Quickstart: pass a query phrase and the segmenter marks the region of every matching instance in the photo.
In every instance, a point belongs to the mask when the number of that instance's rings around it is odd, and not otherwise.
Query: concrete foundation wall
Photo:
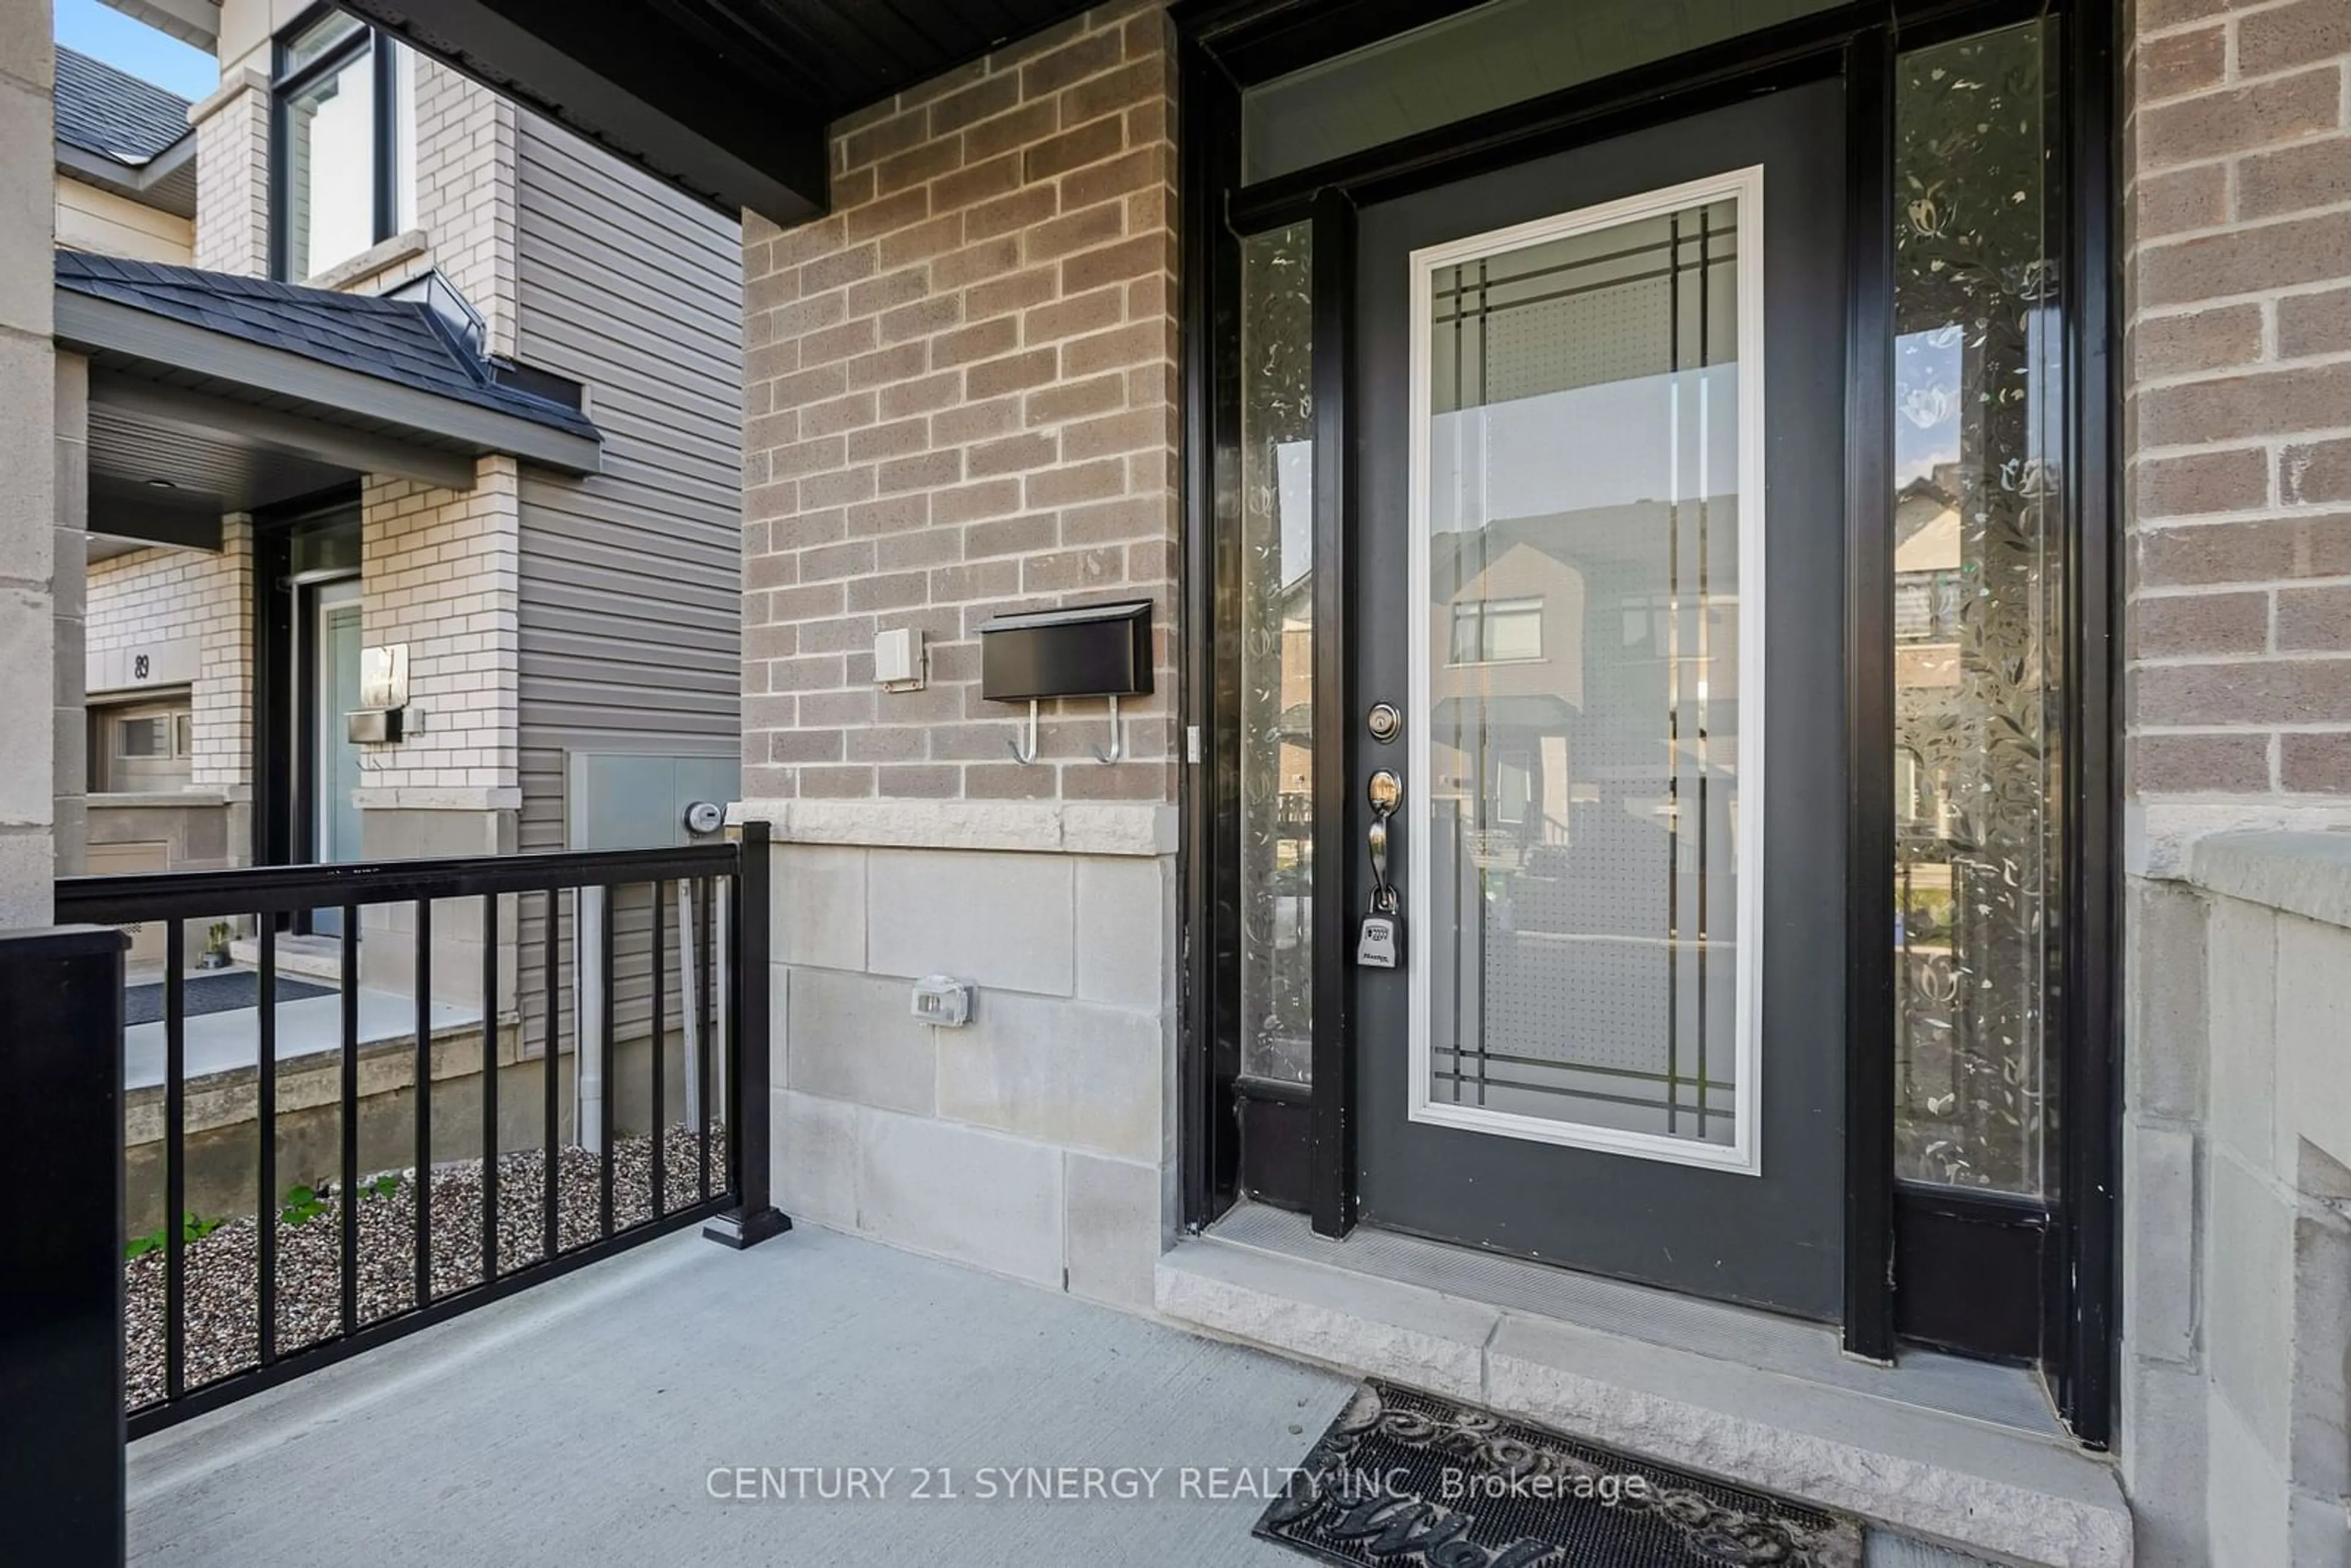
[[[515,820],[513,811],[376,808],[362,813],[364,857],[370,861],[485,857],[516,852]],[[435,1000],[482,1006],[483,915],[479,899],[436,900],[432,918],[431,979]],[[361,972],[364,985],[402,995],[413,994],[416,915],[411,903],[370,905],[362,911]],[[513,1008],[521,954],[517,949],[517,899],[500,899],[496,935],[500,948],[498,1009]]]
[[[775,1193],[787,1213],[1088,1297],[1148,1310],[1154,1265],[1174,1225],[1174,862],[1158,841],[1164,808],[1112,808],[1099,832],[1050,806],[1005,806],[957,818],[967,848],[893,847],[886,842],[786,842],[773,852]],[[812,813],[778,826],[815,838],[945,837],[944,823],[876,805],[857,817]],[[962,1028],[932,1028],[910,1015],[912,980],[939,973],[974,987],[972,1020]]]
[[[251,1215],[256,1197],[256,1073],[250,1068],[191,1082],[185,1208],[207,1219]],[[340,1057],[331,1053],[280,1068],[277,1118],[277,1189],[339,1179],[340,1167]],[[402,1039],[362,1050],[359,1163],[362,1174],[411,1168],[415,1161],[413,1042]],[[432,1103],[434,1157],[437,1161],[478,1158],[481,1149],[480,1030],[476,1027],[444,1030],[435,1037]],[[162,1090],[137,1091],[129,1098],[125,1180],[125,1234],[141,1236],[162,1225],[163,1166]],[[498,1145],[505,1153],[544,1146],[543,1057],[525,1057],[511,1021],[499,1028]],[[612,1088],[614,1133],[624,1137],[651,1132],[651,1061],[647,1039],[616,1041]],[[684,1122],[690,1048],[673,1031],[664,1049],[664,1113],[671,1125]],[[559,1055],[558,1144],[577,1145],[576,1059],[568,1048]],[[714,1164],[713,1186],[723,1185],[723,1170]],[[721,1124],[723,1105],[713,1105],[713,1126]]]

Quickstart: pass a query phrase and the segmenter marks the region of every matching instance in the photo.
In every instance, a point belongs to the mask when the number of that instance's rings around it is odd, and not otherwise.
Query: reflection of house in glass
[[[1729,1140],[1735,998],[1737,683],[1736,500],[1720,496],[1703,505],[1652,502],[1502,521],[1432,540],[1432,579],[1460,587],[1431,607],[1431,883],[1435,930],[1458,929],[1453,950],[1433,953],[1436,1018],[1455,1022],[1435,1040],[1439,1097],[1555,1118],[1564,1091],[1577,1122]],[[1709,580],[1702,596],[1698,570],[1702,530]]]
[[[1907,484],[1897,496],[1895,517],[1895,620],[1897,728],[1903,737],[1896,753],[1896,830],[1905,836],[1948,837],[1952,827],[1949,770],[1930,765],[1912,741],[1913,717],[1948,706],[1960,685],[1959,635],[1963,591],[1962,533],[1956,496],[1955,465],[1938,465],[1931,475]],[[1949,886],[1947,871],[1940,884]]]
[[[1895,570],[1896,931],[1904,1005],[1896,1013],[1897,1051],[1916,1123],[1922,1086],[1950,1080],[1953,1040],[1948,1020],[1957,989],[1952,962],[1954,862],[1959,823],[1953,800],[1957,758],[1938,738],[1964,727],[1959,617],[1963,587],[1964,538],[1958,504],[1957,464],[1940,464],[1897,492],[1895,511]]]

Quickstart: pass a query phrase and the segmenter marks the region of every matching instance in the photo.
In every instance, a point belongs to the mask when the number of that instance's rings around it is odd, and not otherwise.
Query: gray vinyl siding
[[[526,851],[565,847],[566,755],[575,750],[733,755],[739,746],[741,277],[739,226],[526,112],[517,132],[517,352],[524,363],[582,382],[604,443],[602,473],[580,479],[525,468],[520,482],[518,733],[521,797],[517,845]],[[525,908],[526,1016],[539,1014],[543,928],[538,910]],[[622,956],[617,1019],[642,1021],[646,969]],[[648,915],[639,894],[618,906],[619,946],[641,953]]]

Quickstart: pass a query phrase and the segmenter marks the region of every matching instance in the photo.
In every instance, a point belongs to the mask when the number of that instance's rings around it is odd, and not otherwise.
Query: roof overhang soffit
[[[821,109],[778,100],[649,6],[581,4],[577,0],[338,0],[345,8],[729,214],[749,209],[785,225],[820,215],[828,208],[826,145]]]

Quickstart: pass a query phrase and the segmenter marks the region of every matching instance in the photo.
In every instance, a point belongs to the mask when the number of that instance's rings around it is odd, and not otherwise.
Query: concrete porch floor
[[[1301,1564],[1308,1561],[1250,1537],[1261,1499],[1176,1496],[1181,1467],[1284,1467],[1299,1461],[1353,1386],[1338,1374],[857,1239],[807,1227],[740,1255],[688,1233],[666,1239],[133,1445],[130,1458],[130,1556],[146,1564],[594,1564],[610,1563]],[[980,1466],[1164,1466],[1156,1500],[983,1501],[971,1496]],[[891,1500],[718,1500],[708,1494],[714,1469],[894,1466]],[[1928,1568],[1968,1560],[1876,1539],[1873,1568]],[[953,1468],[963,1500],[911,1501],[911,1467]]]

